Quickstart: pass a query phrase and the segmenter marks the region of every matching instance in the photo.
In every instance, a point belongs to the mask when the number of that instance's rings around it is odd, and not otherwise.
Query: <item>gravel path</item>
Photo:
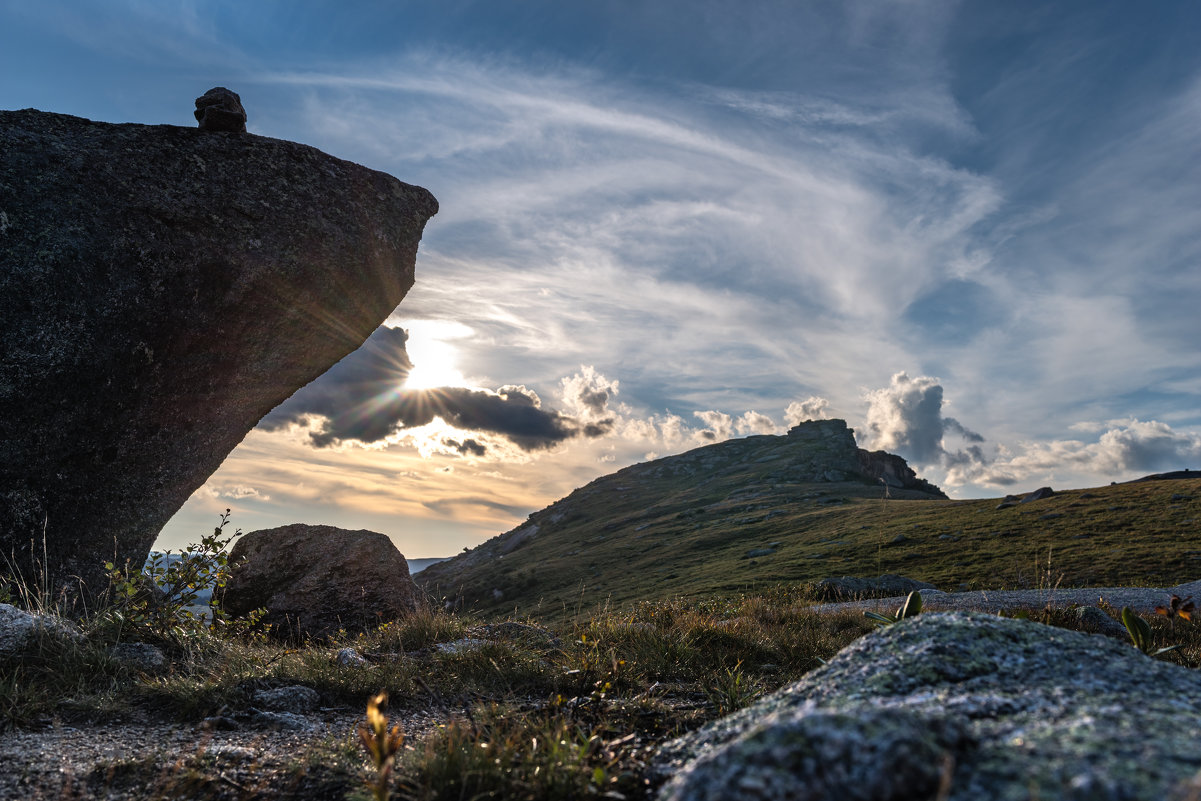
[[[982,591],[947,593],[927,590],[922,592],[923,608],[931,610],[974,610],[994,612],[1000,609],[1027,608],[1040,608],[1049,605],[1060,607],[1075,605],[1095,606],[1101,598],[1117,609],[1127,606],[1142,613],[1152,612],[1157,605],[1164,605],[1172,594],[1201,600],[1201,580],[1164,589],[1129,587],[1110,587],[1073,589]],[[894,610],[905,600],[903,596],[816,605],[813,609],[822,612],[849,609]]]
[[[304,769],[307,754],[341,747],[353,734],[364,714],[336,708],[306,716],[312,730],[294,731],[247,728],[231,731],[209,731],[193,725],[165,722],[151,718],[116,724],[84,725],[54,724],[41,729],[0,733],[0,799],[102,799],[106,801],[176,798],[185,787],[196,790],[196,782],[181,785],[190,768],[201,765],[207,786],[201,795],[206,798],[324,798],[328,777]],[[419,737],[434,728],[443,716],[431,712],[391,712],[391,722],[400,724],[410,738]],[[150,766],[135,773],[121,767],[138,761]]]

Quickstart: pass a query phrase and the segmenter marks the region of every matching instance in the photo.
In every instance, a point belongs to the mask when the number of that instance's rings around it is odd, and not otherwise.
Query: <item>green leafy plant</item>
[[[919,591],[915,590],[908,594],[905,601],[895,614],[889,615],[879,613],[872,611],[865,611],[865,616],[880,626],[891,625],[904,619],[916,616],[921,612],[923,601]]]
[[[1149,623],[1128,607],[1123,607],[1121,614],[1121,619],[1127,630],[1135,646],[1144,653],[1150,656],[1158,656],[1176,650],[1182,646],[1178,644],[1157,649],[1153,649],[1151,628]]]
[[[705,686],[704,691],[708,700],[714,707],[719,715],[724,716],[743,708],[756,699],[761,693],[760,688],[746,676],[742,669],[741,659],[732,667],[718,672],[713,680]]]
[[[207,611],[199,614],[191,609],[205,590],[216,593],[226,585],[232,570],[227,550],[231,542],[242,533],[240,529],[226,536],[230,513],[227,508],[214,531],[173,558],[171,551],[154,554],[146,565],[137,568],[128,563],[120,567],[111,561],[104,564],[110,582],[108,604],[98,612],[92,622],[93,630],[119,640],[127,634],[174,642],[184,642],[207,632],[228,634],[262,632],[259,624],[266,610],[256,610],[243,620],[233,620],[216,600],[210,604]]]

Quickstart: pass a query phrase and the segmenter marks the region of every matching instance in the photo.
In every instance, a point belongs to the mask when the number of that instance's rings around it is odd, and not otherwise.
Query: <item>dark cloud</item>
[[[600,390],[584,389],[578,396],[579,403],[596,415],[600,415],[604,413],[609,399],[609,395],[607,391]]]
[[[319,448],[345,441],[377,442],[398,431],[428,424],[438,417],[456,429],[500,435],[526,451],[546,449],[573,437],[598,437],[610,432],[613,419],[584,421],[543,407],[536,393],[522,386],[507,385],[495,391],[462,387],[431,389],[403,389],[403,382],[413,367],[405,348],[407,334],[399,328],[380,328],[357,350],[275,409],[260,422],[260,427],[270,431],[294,424],[309,425],[312,443]],[[448,445],[465,454],[483,455],[487,448],[476,439],[448,441]],[[590,398],[591,403],[608,401],[603,391]]]
[[[461,497],[422,502],[424,507],[440,514],[452,513],[457,507],[481,507],[501,512],[512,517],[524,518],[532,511],[530,507],[508,504],[481,497]]]
[[[462,441],[451,439],[446,439],[446,444],[462,454],[467,455],[484,456],[488,450],[485,446],[474,439],[466,439]]]
[[[944,417],[943,422],[944,430],[957,433],[969,442],[981,443],[985,441],[984,437],[978,433],[967,428],[954,418]]]
[[[581,430],[582,435],[588,438],[597,438],[606,435],[612,431],[616,422],[614,418],[608,418],[584,424]]]

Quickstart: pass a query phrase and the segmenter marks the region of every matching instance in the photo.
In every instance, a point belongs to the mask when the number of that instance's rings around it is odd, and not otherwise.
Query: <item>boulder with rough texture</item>
[[[252,700],[255,706],[268,711],[298,714],[310,713],[317,710],[320,700],[319,694],[311,688],[303,685],[290,685],[277,688],[258,690],[252,694]]]
[[[64,115],[27,110],[0,112],[0,504],[0,551],[30,585],[46,570],[56,588],[81,577],[91,594],[105,588],[104,560],[142,564],[159,530],[266,413],[360,345],[392,312],[413,283],[416,252],[425,222],[438,208],[428,191],[300,144],[253,135],[217,135],[194,128],[101,123]]]
[[[932,584],[894,574],[885,574],[875,578],[865,578],[848,576],[824,578],[816,583],[814,591],[817,598],[823,600],[846,600],[862,598],[882,598],[905,595],[916,590],[931,590],[936,588]]]
[[[1151,659],[1127,644],[1107,638],[979,613],[924,614],[865,636],[798,683],[663,747],[656,770],[673,777],[659,795],[665,801],[742,801],[752,799],[804,799],[808,801],[940,798],[949,801],[1004,801],[1035,798],[1088,801],[1106,799],[1138,801],[1195,798],[1201,766],[1201,672]]]
[[[1041,487],[1028,494],[1023,498],[1021,499],[1021,503],[1026,503],[1052,497],[1055,493],[1051,487]]]
[[[70,640],[80,640],[82,635],[74,625],[52,615],[31,613],[11,605],[0,603],[0,657],[20,656],[34,650],[42,637]]]
[[[169,665],[168,658],[161,648],[147,643],[132,642],[115,644],[109,651],[110,657],[127,668],[134,671],[151,674],[161,672],[167,669]]]
[[[268,610],[264,622],[274,624],[278,633],[287,636],[328,636],[343,628],[349,631],[369,630],[383,623],[408,616],[422,604],[420,593],[410,577],[406,560],[386,535],[365,530],[351,531],[329,526],[297,524],[252,532],[236,541],[229,558],[236,566],[222,598],[223,607],[231,614],[240,617],[260,607]]]
[[[194,115],[198,122],[198,127],[203,130],[212,131],[245,132],[247,117],[238,94],[223,87],[214,87],[195,100],[196,109]]]

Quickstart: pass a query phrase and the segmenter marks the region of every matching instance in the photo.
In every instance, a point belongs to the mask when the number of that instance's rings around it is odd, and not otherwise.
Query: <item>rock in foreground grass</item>
[[[659,771],[675,774],[660,796],[671,801],[711,801],[733,799],[836,799],[840,801],[931,798],[979,801],[1039,798],[1072,799],[1166,799],[1195,797],[1201,762],[1201,673],[1154,660],[1121,641],[978,613],[926,614],[874,633],[847,647],[825,667],[756,704],[667,745],[659,755]]]

